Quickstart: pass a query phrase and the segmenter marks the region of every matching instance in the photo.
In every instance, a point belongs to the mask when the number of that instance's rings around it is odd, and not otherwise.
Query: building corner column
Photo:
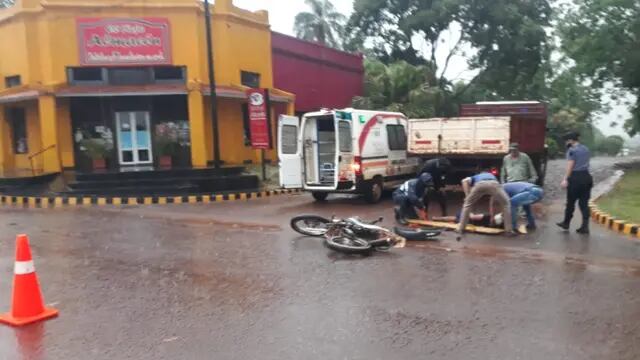
[[[8,128],[6,123],[5,114],[5,110],[4,106],[0,104],[0,177],[2,177],[5,171],[6,163],[6,159],[7,155],[6,150],[8,148],[7,143],[9,137],[8,134]]]
[[[188,94],[188,106],[190,130],[191,156],[192,167],[197,168],[203,168],[207,166],[207,150],[206,125],[204,103],[204,98],[200,90],[190,90]]]
[[[43,171],[46,173],[58,173],[62,171],[62,165],[60,159],[60,150],[58,142],[58,134],[56,100],[53,95],[43,95],[38,98],[38,113],[42,148],[38,151],[43,151],[40,155],[43,160]]]
[[[291,100],[293,101],[288,102],[286,106],[287,115],[292,116],[296,115],[295,114],[295,101]]]

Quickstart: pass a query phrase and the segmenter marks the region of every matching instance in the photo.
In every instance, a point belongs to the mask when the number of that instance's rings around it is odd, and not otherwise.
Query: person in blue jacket
[[[513,182],[504,184],[503,188],[509,197],[511,206],[511,212],[513,229],[517,229],[517,220],[520,206],[523,208],[527,218],[527,227],[530,231],[536,228],[535,219],[531,209],[531,205],[538,202],[543,198],[544,192],[542,188],[534,184],[527,182]],[[505,219],[507,222],[509,219]]]
[[[416,209],[424,210],[425,206],[424,200],[423,198],[426,193],[427,189],[433,186],[433,177],[428,173],[423,173],[418,178],[407,181],[393,193],[393,199],[395,206],[395,217],[398,222],[402,224],[406,223],[406,219],[416,219],[419,217],[416,212]]]

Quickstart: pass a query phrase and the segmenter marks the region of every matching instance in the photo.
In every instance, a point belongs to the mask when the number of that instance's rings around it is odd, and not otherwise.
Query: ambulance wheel
[[[366,201],[373,204],[377,203],[381,200],[383,193],[383,181],[381,177],[376,177],[370,181],[369,185],[365,193],[365,197]]]
[[[315,200],[321,202],[326,200],[329,194],[326,192],[312,192],[312,195]]]

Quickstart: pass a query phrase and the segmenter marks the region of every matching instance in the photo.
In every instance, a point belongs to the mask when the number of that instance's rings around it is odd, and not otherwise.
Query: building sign
[[[266,93],[265,89],[247,89],[248,105],[248,109],[250,124],[251,141],[253,149],[271,149],[271,140],[269,128],[269,124],[268,107]]]
[[[150,65],[156,65],[171,64],[171,50],[170,27],[168,19],[164,18],[78,18],[77,23],[77,31],[80,61],[80,65],[97,66]]]

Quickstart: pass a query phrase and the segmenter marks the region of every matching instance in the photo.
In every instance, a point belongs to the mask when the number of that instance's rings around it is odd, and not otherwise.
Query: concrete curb
[[[299,189],[279,189],[259,192],[244,192],[223,194],[199,195],[167,196],[140,196],[136,197],[98,196],[64,196],[42,197],[16,196],[0,195],[0,206],[13,206],[31,208],[39,208],[46,209],[68,207],[84,207],[114,205],[118,206],[129,205],[152,205],[209,203],[232,201],[238,200],[243,201],[280,195],[298,193],[302,191]]]
[[[589,206],[592,220],[601,225],[602,225],[611,230],[622,234],[629,235],[633,238],[640,238],[640,225],[631,223],[625,220],[616,218],[598,208],[596,201],[601,197],[605,195],[614,188],[615,184],[622,179],[625,171],[617,170],[614,174],[597,186],[594,190],[594,198],[590,201]]]
[[[625,220],[618,219],[607,213],[599,209],[594,201],[589,204],[591,211],[591,216],[592,220],[600,224],[613,231],[623,234],[632,236],[636,238],[640,239],[640,225],[638,224],[630,223]]]

